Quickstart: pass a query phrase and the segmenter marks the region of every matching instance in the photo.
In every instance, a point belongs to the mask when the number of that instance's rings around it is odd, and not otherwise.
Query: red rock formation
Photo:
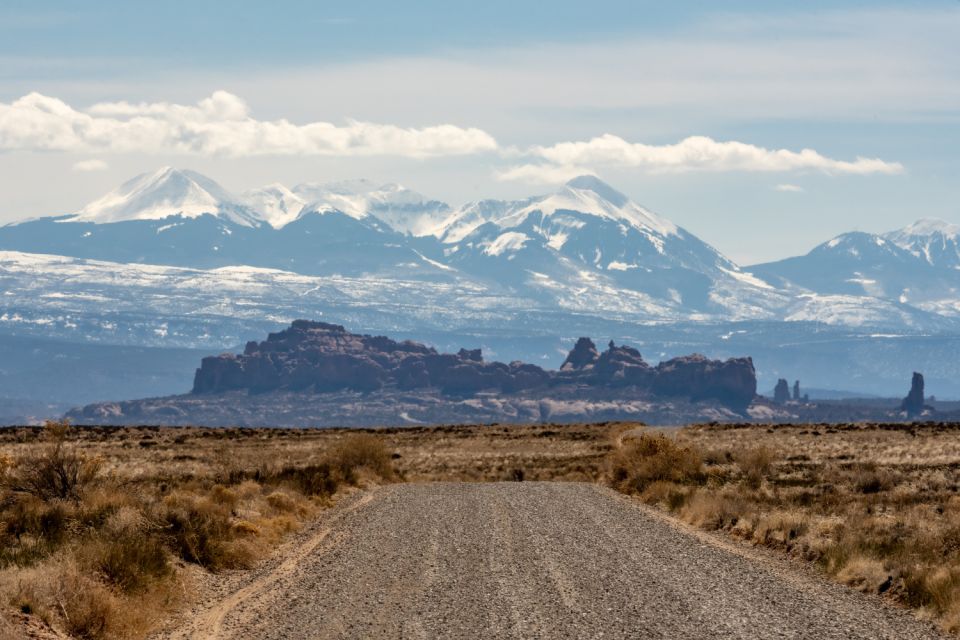
[[[922,373],[914,372],[912,377],[911,388],[907,395],[903,400],[901,404],[901,410],[906,412],[910,416],[920,415],[924,409],[924,379]]]
[[[561,366],[561,370],[581,370],[592,367],[595,362],[600,358],[596,346],[589,337],[580,337],[574,347],[569,353],[565,361]]]
[[[756,394],[756,378],[750,358],[714,361],[698,355],[674,359],[652,368],[635,348],[611,344],[601,355],[590,338],[580,338],[558,372],[548,372],[533,364],[484,362],[481,351],[461,349],[457,354],[442,354],[417,342],[398,342],[385,337],[352,334],[339,325],[299,320],[283,331],[270,334],[265,342],[249,342],[243,353],[204,358],[195,376],[193,395],[243,390],[258,393],[275,390],[321,392],[348,390],[371,392],[388,386],[405,390],[434,389],[455,396],[471,395],[484,390],[509,394],[540,389],[545,397],[555,388],[567,385],[598,389],[636,388],[636,393],[669,397],[685,397],[695,400],[714,400],[739,409],[746,407]]]

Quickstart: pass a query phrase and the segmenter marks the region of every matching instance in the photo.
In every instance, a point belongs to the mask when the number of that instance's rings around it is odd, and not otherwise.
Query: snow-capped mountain
[[[141,174],[99,199],[90,203],[74,215],[64,219],[64,222],[85,222],[104,224],[138,220],[159,220],[174,216],[190,219],[209,214],[242,226],[256,226],[262,223],[261,217],[239,199],[233,196],[211,179],[192,171],[164,167],[153,173]]]
[[[921,276],[926,267],[915,255],[878,235],[861,232],[849,232],[841,235],[819,245],[803,256],[793,257],[771,263],[751,267],[751,271],[780,288],[800,288],[814,292],[834,294],[865,295],[884,298],[897,298],[905,285]]]
[[[276,184],[236,197],[208,178],[194,172],[165,168],[137,177],[71,215],[36,219],[0,227],[0,248],[118,262],[209,268],[242,265],[287,270],[307,274],[370,274],[384,272],[445,279],[449,270],[439,267],[411,244],[404,232],[397,231],[372,213],[386,217],[415,212],[414,203],[423,202],[423,211],[437,211],[437,205],[397,186],[373,188],[366,184],[328,186],[302,185],[295,191]]]
[[[960,267],[958,263],[958,227],[941,221],[922,220],[904,228],[880,235],[861,232],[845,233],[819,245],[805,255],[750,267],[751,271],[778,288],[803,294],[863,296],[946,316],[960,316]]]
[[[243,194],[243,198],[250,207],[259,213],[262,219],[273,227],[278,228],[282,227],[297,219],[307,204],[305,200],[292,190],[281,184],[275,183],[261,188],[248,191]]]
[[[583,304],[622,312],[625,306],[644,306],[652,317],[674,317],[693,313],[720,314],[735,317],[744,313],[764,316],[771,306],[782,306],[785,302],[773,288],[739,269],[733,262],[689,232],[637,204],[593,176],[582,176],[567,183],[556,193],[512,203],[489,201],[472,204],[458,211],[437,231],[445,244],[444,257],[450,265],[469,273],[488,277],[515,288],[526,287],[533,294],[555,295],[564,306],[574,305],[579,297]]]
[[[296,186],[293,191],[310,204],[306,208],[317,210],[337,210],[359,219],[368,216],[375,217],[397,232],[417,236],[429,235],[438,222],[449,215],[449,206],[445,203],[429,199],[421,194],[397,184],[380,185],[368,180],[352,180],[325,184],[309,183]]]
[[[265,221],[275,228],[280,228],[309,213],[339,212],[358,220],[373,216],[397,232],[414,236],[432,235],[432,230],[449,215],[449,206],[439,201],[430,200],[421,194],[396,184],[378,184],[368,180],[356,180],[328,183],[304,183],[289,189],[282,185],[276,184],[246,192],[244,196],[247,203],[258,212]]]
[[[902,229],[885,234],[884,238],[902,248],[923,259],[931,266],[952,269],[960,269],[960,225],[947,223],[941,220],[926,218],[918,221]]]
[[[745,270],[688,231],[638,204],[592,175],[575,178],[552,193],[514,201],[482,200],[454,208],[399,185],[363,180],[266,186],[237,196],[198,173],[166,168],[137,177],[71,215],[39,219],[0,227],[0,250],[132,263],[206,269],[239,266],[273,269],[310,276],[401,277],[428,283],[453,283],[489,297],[523,298],[543,310],[600,314],[642,322],[658,321],[807,320],[850,325],[933,326],[939,316],[960,316],[958,227],[937,221],[924,221],[882,236],[854,232],[836,237],[805,255]],[[358,297],[359,306],[372,302]]]
[[[514,227],[533,212],[549,217],[558,212],[568,211],[585,213],[595,217],[619,221],[644,232],[651,232],[660,236],[676,234],[678,228],[671,222],[662,218],[631,201],[624,195],[592,175],[584,175],[568,181],[558,192],[517,201],[483,200],[466,204],[433,228],[431,233],[448,244],[458,242],[476,228],[492,221],[502,228]],[[553,240],[554,245],[563,245],[564,239],[562,230]]]

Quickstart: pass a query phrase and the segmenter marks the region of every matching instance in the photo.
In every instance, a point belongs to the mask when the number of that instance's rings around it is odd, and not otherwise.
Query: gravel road
[[[669,519],[609,490],[589,483],[393,484],[352,500],[328,513],[283,561],[261,569],[246,586],[199,616],[177,635],[196,638],[737,638],[940,638],[934,628],[882,603],[823,580],[775,558],[672,523]]]

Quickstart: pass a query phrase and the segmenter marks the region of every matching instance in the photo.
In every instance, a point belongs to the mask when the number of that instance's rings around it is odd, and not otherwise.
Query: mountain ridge
[[[316,276],[393,277],[489,290],[491,295],[526,297],[540,306],[567,312],[591,312],[634,318],[640,322],[750,320],[817,321],[917,328],[939,325],[938,317],[960,318],[960,226],[928,219],[886,234],[848,233],[816,246],[809,254],[744,268],[687,230],[637,204],[595,176],[577,176],[550,194],[510,201],[480,200],[454,208],[397,184],[359,180],[324,183],[308,182],[289,188],[277,183],[236,196],[200,173],[168,167],[136,177],[73,214],[0,226],[0,250],[130,263],[209,269],[243,266]]]

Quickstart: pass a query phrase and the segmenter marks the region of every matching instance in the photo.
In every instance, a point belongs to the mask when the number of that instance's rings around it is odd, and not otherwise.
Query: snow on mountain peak
[[[951,239],[956,239],[960,234],[960,225],[947,222],[941,219],[931,218],[923,218],[901,229],[885,234],[891,238],[903,238],[911,236],[931,236],[939,234]]]
[[[548,217],[559,211],[570,211],[583,213],[625,222],[637,229],[662,237],[678,234],[678,227],[671,222],[641,207],[593,175],[584,175],[573,179],[566,183],[558,192],[532,200],[525,206],[508,215],[497,223],[502,227],[515,225],[529,214],[537,211]]]
[[[629,200],[626,196],[615,189],[595,176],[587,174],[579,176],[568,181],[565,186],[572,189],[588,190],[592,191],[612,204],[618,207],[622,207],[626,205]]]
[[[336,210],[357,219],[372,215],[399,232],[419,236],[428,234],[447,214],[450,208],[444,203],[430,200],[421,194],[395,183],[379,184],[367,179],[360,179],[329,183],[307,183],[296,186],[292,191],[307,203],[302,212],[316,211],[321,212]]]
[[[931,265],[953,269],[960,268],[960,225],[949,223],[942,220],[930,218],[924,218],[901,229],[887,233],[884,237],[901,248],[924,260]]]
[[[110,223],[135,220],[156,220],[175,215],[193,218],[206,214],[212,214],[245,226],[256,226],[259,222],[257,215],[214,181],[196,172],[165,167],[154,172],[142,174],[130,180],[111,192],[86,206],[66,221],[77,222]]]
[[[251,208],[258,212],[266,222],[275,228],[280,228],[298,218],[306,204],[305,200],[281,183],[274,183],[254,190],[248,191],[243,194],[245,200]]]

